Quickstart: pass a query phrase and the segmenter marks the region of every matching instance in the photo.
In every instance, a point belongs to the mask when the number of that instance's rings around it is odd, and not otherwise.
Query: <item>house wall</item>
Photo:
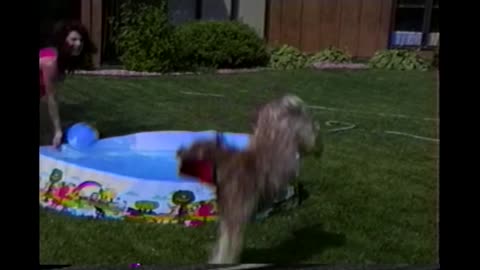
[[[226,21],[230,20],[230,16],[232,9],[232,0],[203,0],[202,3],[202,7],[201,20],[217,20]]]
[[[266,6],[266,0],[205,0],[200,1],[202,5],[201,10],[201,20],[216,20],[225,21],[230,20],[231,16],[235,19],[249,25],[262,37],[264,37],[265,14]],[[173,24],[179,24],[190,21],[195,20],[196,0],[169,0],[169,7],[170,19]]]
[[[196,4],[197,0],[168,0],[168,7],[169,19],[172,24],[176,25],[184,23],[195,20],[196,16]]]
[[[205,0],[201,1],[195,0],[168,0],[169,17],[171,22],[176,25],[195,20],[197,15],[197,3],[201,3],[200,11],[201,15],[201,20],[228,20],[232,17],[251,26],[262,37],[264,37],[265,23],[266,0]],[[98,47],[101,52],[105,50],[104,46],[106,42],[102,36],[102,31],[107,31],[106,18],[103,18],[103,4],[109,4],[109,1],[97,0],[81,0],[81,22],[86,26],[90,33],[93,41]],[[93,61],[96,68],[101,64],[101,53],[95,55]]]
[[[263,38],[265,30],[265,18],[266,4],[266,0],[238,0],[238,7],[236,19],[244,23],[249,25],[254,28],[258,35]]]
[[[198,11],[195,3],[201,3],[201,20],[228,20],[232,17],[251,26],[272,45],[289,44],[307,52],[314,52],[332,46],[348,50],[354,57],[371,57],[376,50],[388,48],[388,43],[391,25],[393,0],[252,0],[169,0],[169,9],[172,22],[178,24],[196,19]],[[100,0],[81,0],[81,20],[88,28],[96,45],[102,50],[102,32],[106,22],[103,16],[102,4],[108,2]],[[94,63],[97,67],[101,61],[101,54],[96,54]]]

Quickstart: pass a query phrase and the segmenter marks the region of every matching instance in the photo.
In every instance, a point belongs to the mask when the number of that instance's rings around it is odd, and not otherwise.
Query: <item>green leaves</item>
[[[352,56],[348,53],[340,49],[332,47],[329,48],[321,51],[315,54],[309,58],[309,63],[321,62],[330,63],[350,63],[352,60]]]
[[[304,68],[307,63],[307,57],[300,51],[294,47],[288,45],[284,45],[280,47],[272,50],[270,58],[270,62],[269,64],[273,69],[284,70],[288,70]]]
[[[127,69],[137,71],[163,72],[168,71],[174,68],[172,58],[175,54],[176,45],[172,38],[173,26],[169,25],[166,9],[166,1],[162,0],[150,1],[136,1],[130,0],[124,2],[120,8],[120,15],[113,20],[115,34],[114,43],[120,56],[119,58]]]
[[[270,61],[270,66],[275,69],[283,70],[287,70],[298,69],[306,67],[318,62],[336,64],[351,63],[352,59],[351,55],[347,53],[342,50],[332,47],[321,51],[309,57],[305,54],[294,47],[288,45],[284,45],[280,47],[272,50]]]
[[[205,68],[245,68],[259,66],[264,66],[268,61],[268,55],[264,42],[251,27],[243,23],[230,21],[226,22],[212,21],[199,21],[182,25],[176,28],[175,33],[175,38],[179,47],[179,55],[182,59],[185,69],[200,67]]]
[[[386,50],[382,51],[376,52],[374,56],[370,59],[369,63],[369,67],[374,68],[380,69],[397,70],[413,70],[426,71],[430,68],[430,64],[418,55],[415,51],[403,50]]]

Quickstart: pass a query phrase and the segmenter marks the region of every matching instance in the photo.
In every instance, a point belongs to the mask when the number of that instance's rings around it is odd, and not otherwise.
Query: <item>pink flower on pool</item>
[[[184,223],[186,227],[197,227],[202,225],[203,223],[202,221],[194,220],[186,220],[188,221],[184,221],[186,222]]]

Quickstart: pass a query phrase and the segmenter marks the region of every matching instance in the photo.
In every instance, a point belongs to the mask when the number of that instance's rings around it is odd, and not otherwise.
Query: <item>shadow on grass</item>
[[[346,238],[344,234],[332,233],[324,231],[322,225],[314,225],[294,231],[293,236],[275,247],[267,249],[259,249],[245,248],[242,254],[242,263],[297,263],[310,258],[315,254],[319,254],[328,249],[343,246],[346,242]]]
[[[298,185],[298,193],[300,205],[302,203],[310,197],[310,194],[302,182],[299,182]]]

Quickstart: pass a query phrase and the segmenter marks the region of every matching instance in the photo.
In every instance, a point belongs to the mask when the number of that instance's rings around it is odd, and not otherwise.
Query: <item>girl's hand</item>
[[[61,144],[62,142],[62,138],[63,134],[61,130],[57,130],[59,131],[56,131],[54,136],[53,139],[52,143],[55,148],[58,148]]]

